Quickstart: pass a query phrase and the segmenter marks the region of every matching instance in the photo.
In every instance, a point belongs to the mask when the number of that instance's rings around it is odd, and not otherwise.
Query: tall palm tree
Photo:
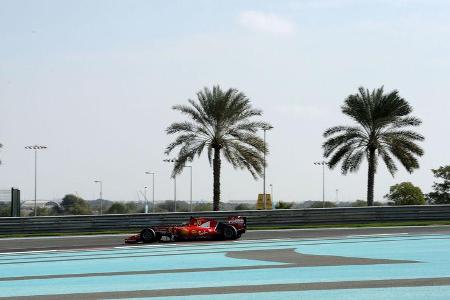
[[[393,177],[397,169],[393,156],[402,164],[409,173],[418,168],[419,164],[416,157],[424,155],[422,148],[416,144],[416,141],[423,141],[424,137],[406,127],[421,125],[421,120],[410,115],[412,108],[405,99],[401,98],[396,90],[385,94],[382,87],[372,91],[359,87],[359,93],[348,96],[341,108],[343,113],[353,119],[357,124],[353,126],[337,126],[327,129],[324,133],[326,140],[323,145],[324,157],[330,157],[328,164],[330,168],[334,168],[341,161],[341,173],[354,172],[358,170],[364,157],[368,159],[368,175],[367,202],[368,206],[373,206],[374,190],[374,178],[377,168],[377,158],[381,157]]]
[[[261,127],[270,125],[265,122],[251,119],[262,115],[262,111],[251,107],[250,100],[241,92],[232,88],[224,91],[218,86],[214,86],[212,90],[205,88],[197,93],[197,101],[189,99],[190,105],[177,105],[172,108],[187,115],[191,121],[175,122],[166,129],[167,134],[177,134],[176,140],[167,146],[165,154],[169,155],[175,148],[180,147],[174,166],[172,177],[181,172],[186,162],[192,162],[195,156],[199,157],[205,148],[207,151],[209,162],[213,167],[213,210],[219,210],[220,196],[220,184],[221,154],[235,168],[248,169],[255,179],[262,174],[264,164],[263,155],[267,148],[264,142],[256,133]]]

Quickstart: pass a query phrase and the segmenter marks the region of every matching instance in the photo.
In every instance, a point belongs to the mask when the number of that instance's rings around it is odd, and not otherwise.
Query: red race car
[[[139,234],[133,235],[125,239],[125,243],[137,243],[141,242],[146,243],[150,243],[160,241],[163,237],[167,237],[172,241],[195,240],[212,240],[216,239],[229,240],[239,239],[246,230],[246,217],[234,216],[228,218],[225,222],[218,222],[217,220],[209,218],[197,218],[191,217],[187,224],[177,225],[157,225],[143,229]]]

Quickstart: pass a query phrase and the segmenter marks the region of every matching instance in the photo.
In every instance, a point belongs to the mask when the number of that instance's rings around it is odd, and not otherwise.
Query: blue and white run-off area
[[[343,238],[323,238],[246,240],[230,242],[177,244],[167,243],[94,249],[0,253],[0,299],[198,299],[319,299],[323,300],[362,299],[450,299],[450,234],[424,234],[420,235],[392,234],[393,235],[350,236]]]

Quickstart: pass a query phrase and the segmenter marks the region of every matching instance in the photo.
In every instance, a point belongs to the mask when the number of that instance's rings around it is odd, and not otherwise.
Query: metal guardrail
[[[0,234],[41,233],[74,232],[92,232],[108,230],[128,230],[132,231],[156,224],[177,224],[187,221],[190,216],[198,216],[211,217],[223,220],[232,215],[239,215],[247,217],[247,222],[249,227],[276,226],[286,226],[316,224],[363,223],[385,221],[450,220],[450,205],[435,205],[431,206],[396,206],[374,207],[340,208],[296,209],[274,210],[264,211],[260,210],[240,211],[204,212],[182,213],[161,213],[91,216],[64,216],[30,217],[13,218],[9,217],[0,218]]]

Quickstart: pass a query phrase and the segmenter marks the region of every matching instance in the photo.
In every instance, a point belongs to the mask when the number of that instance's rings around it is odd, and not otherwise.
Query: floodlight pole
[[[275,202],[273,194],[273,184],[269,184],[271,192],[271,196],[272,204],[272,206]]]
[[[192,212],[192,174],[192,166],[182,166],[185,168],[190,168],[190,211]],[[176,175],[173,176],[174,180],[174,212],[176,212]],[[177,159],[165,159],[162,161],[167,162],[177,162]]]
[[[323,209],[325,206],[325,165],[327,165],[327,162],[323,161],[319,162],[314,162],[314,165],[322,165],[322,191],[323,197],[322,201]]]
[[[144,191],[145,207],[145,213],[148,213],[148,203],[147,192],[147,188],[149,187],[145,186],[144,187]]]
[[[264,134],[264,144],[263,163],[263,196],[264,210],[266,210],[267,209],[266,204],[266,154],[267,150],[266,141],[266,131],[268,130],[270,130],[274,127],[270,125],[266,125],[261,128],[263,130]]]
[[[174,212],[176,212],[176,175],[173,176],[174,182]],[[162,161],[167,162],[172,162],[174,163],[178,160],[174,159],[165,159]]]
[[[34,150],[34,156],[35,160],[34,167],[34,216],[37,216],[37,150],[46,149],[47,147],[48,146],[40,145],[32,145],[30,146],[25,146],[25,149],[32,150]]]
[[[154,214],[155,212],[155,181],[154,183],[155,176],[155,172],[145,172],[145,174],[152,175],[152,197],[153,208],[152,210]],[[145,212],[146,213],[148,213],[148,207],[147,205]]]
[[[177,198],[176,189],[177,191],[176,186],[176,176],[174,176],[174,212],[176,212],[176,204]]]
[[[95,180],[94,183],[99,183],[100,187],[100,194],[99,192],[100,198],[100,214],[101,216],[103,212],[102,201],[103,196],[102,187],[103,182],[100,180]]]
[[[189,208],[190,206],[190,212],[192,212],[192,180],[193,182],[192,173],[192,166],[184,166],[184,168],[189,168],[190,170],[190,203]]]

